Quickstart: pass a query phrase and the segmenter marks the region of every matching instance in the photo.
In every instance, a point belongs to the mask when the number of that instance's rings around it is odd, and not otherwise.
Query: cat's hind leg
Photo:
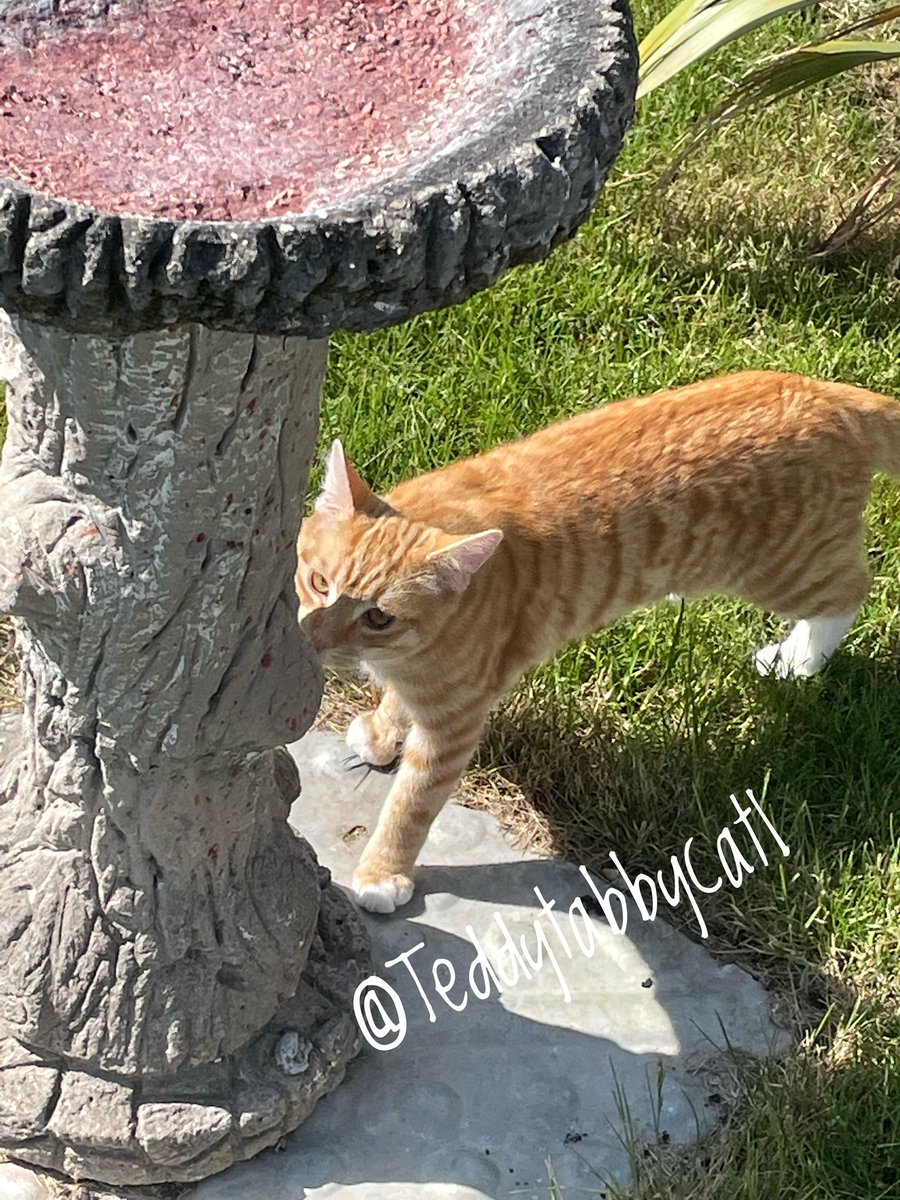
[[[819,566],[829,572],[823,577],[821,573],[811,588],[808,576],[795,582],[793,587],[806,589],[781,597],[781,604],[761,604],[777,611],[801,611],[808,604],[817,610],[815,616],[798,620],[783,640],[760,648],[754,655],[754,664],[760,675],[772,674],[780,678],[809,677],[820,671],[831,657],[855,619],[856,614],[871,585],[871,578],[866,561],[864,548],[857,542],[849,552],[830,564],[823,560]]]
[[[768,611],[795,618],[796,623],[785,638],[756,650],[753,663],[760,674],[784,678],[813,676],[825,666],[850,627],[872,584],[865,544],[865,531],[860,515],[868,488],[868,478],[865,489],[844,496],[817,519],[815,526],[798,519],[795,530],[752,562],[739,590],[748,599]]]
[[[821,670],[830,658],[855,619],[856,609],[849,613],[837,616],[818,617],[798,621],[783,641],[763,646],[754,654],[754,665],[761,675],[774,675],[780,678],[799,677],[809,677]]]
[[[356,716],[347,730],[346,741],[349,748],[364,762],[374,766],[387,766],[397,760],[410,727],[410,718],[402,702],[393,687],[387,685],[378,706],[375,710]]]

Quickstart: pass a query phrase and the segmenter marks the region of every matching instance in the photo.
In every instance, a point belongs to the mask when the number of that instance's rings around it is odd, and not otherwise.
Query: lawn
[[[647,610],[565,653],[527,679],[495,714],[467,789],[579,862],[601,867],[610,846],[633,871],[659,869],[693,836],[711,846],[732,815],[729,795],[749,787],[763,793],[792,852],[782,868],[759,871],[738,890],[705,898],[714,952],[748,966],[768,981],[803,1037],[795,1056],[750,1070],[722,1132],[688,1157],[662,1146],[636,1150],[636,1197],[683,1200],[880,1200],[900,1192],[900,488],[880,480],[869,513],[876,586],[847,642],[821,678],[786,685],[754,677],[748,652],[769,637],[771,621],[738,603],[719,600]],[[877,161],[900,148],[900,85],[888,75],[858,74],[727,129],[686,165],[672,189],[659,194],[653,182],[683,131],[759,49],[812,26],[794,17],[650,96],[590,224],[545,264],[513,272],[500,286],[464,306],[370,338],[335,338],[323,414],[322,447],[338,434],[369,481],[378,488],[600,403],[739,368],[779,368],[852,381],[900,396],[900,235],[892,227],[825,266],[809,260],[809,249],[839,218]],[[642,31],[662,9],[640,5],[635,16]]]
[[[758,871],[737,890],[704,898],[713,952],[761,974],[802,1036],[795,1055],[748,1069],[720,1132],[688,1156],[664,1146],[635,1149],[635,1196],[641,1200],[882,1200],[900,1191],[900,486],[879,480],[869,512],[875,588],[847,642],[821,677],[788,685],[755,677],[749,652],[772,632],[768,618],[735,602],[718,600],[648,609],[564,653],[529,677],[495,713],[471,779],[493,785],[468,788],[578,862],[600,868],[611,846],[632,870],[656,871],[694,835],[699,853],[733,817],[729,794],[751,788],[764,797],[792,853],[782,866]],[[834,224],[877,161],[900,150],[900,85],[887,74],[858,74],[732,126],[687,163],[673,187],[661,194],[653,184],[681,134],[760,49],[816,26],[795,16],[675,81],[642,103],[636,127],[589,224],[545,264],[514,271],[501,285],[465,305],[377,335],[335,338],[323,412],[321,447],[338,434],[366,478],[377,488],[610,400],[747,367],[787,369],[851,381],[900,396],[900,231],[890,226],[825,266],[809,260],[810,245]],[[664,9],[642,3],[635,10],[641,32]]]

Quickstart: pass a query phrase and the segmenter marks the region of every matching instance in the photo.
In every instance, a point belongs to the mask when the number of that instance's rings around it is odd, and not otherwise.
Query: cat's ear
[[[338,516],[350,516],[357,512],[370,512],[380,507],[380,503],[345,456],[341,441],[334,440],[327,461],[325,478],[321,492],[315,502],[315,511]]]
[[[445,543],[427,555],[426,561],[431,569],[436,590],[443,592],[461,593],[469,584],[473,575],[495,552],[503,537],[503,532],[494,528],[471,535],[459,536],[446,535]]]

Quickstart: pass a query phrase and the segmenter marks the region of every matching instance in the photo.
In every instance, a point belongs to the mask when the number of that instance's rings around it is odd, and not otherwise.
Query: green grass
[[[782,869],[760,870],[738,890],[705,898],[714,951],[752,966],[770,982],[807,1033],[795,1055],[753,1067],[725,1127],[697,1152],[637,1152],[635,1196],[643,1200],[872,1200],[900,1196],[900,583],[900,489],[881,482],[870,510],[876,586],[846,644],[821,678],[796,685],[760,680],[749,670],[749,652],[772,628],[765,616],[729,600],[660,607],[637,614],[537,670],[498,710],[480,753],[480,763],[518,781],[549,824],[561,852],[598,867],[611,846],[631,869],[657,870],[694,835],[700,848],[731,820],[730,794],[750,787],[762,794],[792,852]],[[809,245],[835,222],[880,155],[896,153],[897,127],[880,118],[876,90],[860,74],[732,126],[687,163],[673,189],[659,195],[652,182],[691,122],[762,49],[808,35],[816,24],[791,17],[650,96],[592,219],[575,240],[543,264],[512,272],[498,287],[457,308],[376,335],[335,337],[323,410],[321,447],[338,434],[369,481],[378,488],[606,401],[748,366],[787,369],[854,381],[900,396],[900,238],[889,228],[825,269],[808,260]],[[641,4],[635,18],[643,31],[662,10]]]
[[[548,822],[560,851],[598,867],[613,846],[629,868],[655,870],[692,835],[710,845],[732,816],[729,795],[749,787],[762,795],[793,852],[782,869],[760,870],[738,890],[707,898],[704,910],[716,952],[749,965],[769,980],[806,1034],[796,1054],[752,1068],[725,1128],[689,1157],[661,1148],[636,1156],[636,1197],[653,1198],[876,1200],[900,1193],[900,589],[900,490],[882,482],[869,509],[876,586],[845,646],[821,679],[788,685],[755,678],[748,652],[771,632],[771,622],[754,610],[724,599],[644,611],[559,656],[524,682],[494,716],[479,763],[518,782]],[[370,482],[379,488],[602,402],[748,366],[787,369],[856,382],[900,396],[900,238],[889,228],[825,269],[808,260],[809,248],[830,228],[896,132],[879,119],[874,89],[859,75],[729,128],[686,165],[673,188],[660,195],[652,184],[692,117],[718,96],[722,71],[732,80],[759,49],[810,25],[788,20],[650,97],[594,216],[574,241],[543,264],[513,272],[498,287],[463,306],[375,336],[335,338],[323,411],[322,446],[338,434]]]

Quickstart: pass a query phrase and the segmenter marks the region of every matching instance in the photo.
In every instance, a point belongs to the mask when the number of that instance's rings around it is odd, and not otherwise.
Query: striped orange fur
[[[385,765],[403,751],[399,771],[354,879],[361,905],[389,912],[412,896],[414,865],[429,828],[468,764],[492,706],[521,674],[563,645],[665,595],[733,594],[798,623],[783,641],[756,652],[757,670],[779,674],[811,674],[824,664],[849,626],[870,585],[862,517],[874,471],[900,472],[900,408],[894,400],[851,386],[777,373],[745,372],[614,404],[571,418],[521,440],[402,483],[381,500],[373,495],[334,443],[323,491],[299,535],[297,581],[301,621],[327,662],[361,669],[384,688],[380,707],[352,722],[347,743],[367,762]]]

